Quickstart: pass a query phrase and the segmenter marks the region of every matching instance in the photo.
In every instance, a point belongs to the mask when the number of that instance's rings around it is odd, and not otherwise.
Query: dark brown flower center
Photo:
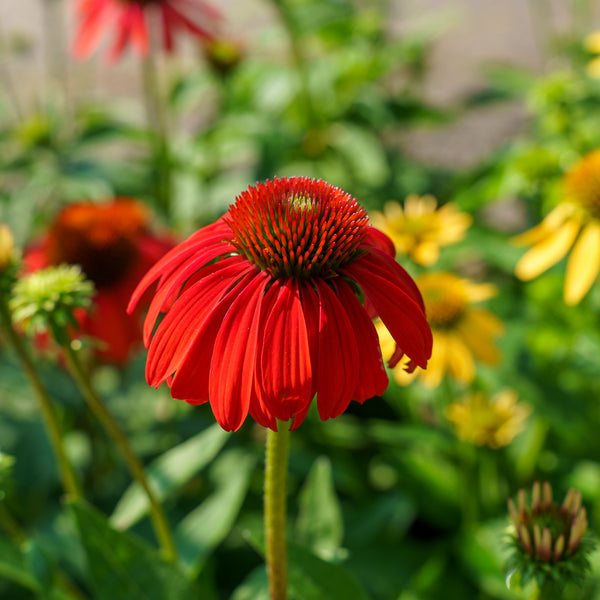
[[[62,211],[49,232],[46,249],[47,255],[51,264],[79,264],[87,277],[93,281],[98,288],[109,286],[120,280],[130,269],[137,256],[137,242],[147,223],[147,216],[145,207],[131,200],[121,199],[109,204],[78,203],[69,206]]]

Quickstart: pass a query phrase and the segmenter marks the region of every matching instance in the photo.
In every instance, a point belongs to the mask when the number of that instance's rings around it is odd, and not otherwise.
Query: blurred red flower
[[[97,49],[104,34],[114,31],[114,41],[109,51],[110,61],[118,60],[127,45],[140,55],[145,56],[149,51],[149,33],[155,22],[160,29],[164,48],[169,52],[174,48],[174,37],[180,30],[184,30],[204,40],[213,40],[212,32],[222,17],[220,11],[203,0],[77,0],[77,10],[78,26],[73,50],[76,57],[83,59],[89,58]]]
[[[27,248],[24,257],[25,269],[30,272],[61,263],[79,264],[86,275],[95,285],[94,308],[90,311],[80,310],[76,313],[80,328],[78,335],[90,336],[100,341],[95,354],[98,360],[122,365],[128,360],[134,348],[142,343],[141,313],[149,300],[142,300],[139,309],[129,316],[126,309],[130,296],[144,273],[176,244],[170,235],[155,235],[149,231],[150,210],[142,204],[132,199],[120,198],[113,201],[101,204],[88,202],[71,204],[61,211],[46,233]]]
[[[349,194],[323,181],[302,178],[278,179],[257,185],[242,193],[227,213],[215,223],[201,229],[162,258],[141,281],[128,308],[133,311],[150,286],[159,281],[144,324],[144,343],[149,349],[146,370],[147,382],[156,387],[166,380],[174,397],[196,405],[209,401],[217,420],[225,430],[238,430],[249,413],[259,424],[276,430],[278,420],[294,419],[293,429],[303,421],[316,393],[319,415],[324,421],[344,413],[351,400],[362,401],[384,392],[388,382],[372,317],[365,304],[380,316],[398,344],[395,362],[405,353],[418,365],[424,368],[431,353],[432,338],[419,291],[410,276],[395,262],[393,245],[386,236],[369,225],[366,212]]]

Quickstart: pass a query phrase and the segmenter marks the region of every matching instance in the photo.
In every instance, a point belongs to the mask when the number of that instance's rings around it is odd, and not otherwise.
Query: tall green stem
[[[2,296],[0,300],[0,322],[7,338],[13,347],[25,373],[34,391],[54,453],[57,459],[64,489],[73,499],[79,499],[83,496],[78,478],[65,452],[57,416],[49,396],[42,383],[35,367],[21,339],[12,326],[10,311],[6,303],[6,299]]]
[[[68,368],[81,391],[89,407],[102,424],[119,449],[126,462],[133,477],[140,485],[146,493],[150,506],[150,512],[154,528],[166,559],[173,562],[177,559],[177,553],[171,530],[162,506],[158,501],[147,480],[142,463],[132,449],[124,432],[104,404],[93,388],[86,373],[83,368],[76,353],[69,343],[64,346]]]
[[[141,61],[144,96],[147,118],[147,124],[153,138],[155,165],[153,172],[155,183],[155,192],[157,205],[166,217],[170,217],[171,191],[172,180],[171,173],[171,162],[167,118],[158,73],[158,68],[155,49],[156,45],[155,37],[152,30],[149,42],[149,54]]]
[[[268,430],[266,449],[264,497],[264,512],[266,559],[267,570],[271,600],[287,600],[287,557],[286,534],[286,497],[289,444],[289,422],[278,422],[278,432]]]

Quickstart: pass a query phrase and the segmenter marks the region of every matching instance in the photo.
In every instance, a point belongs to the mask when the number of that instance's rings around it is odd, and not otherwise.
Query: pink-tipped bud
[[[532,555],[533,551],[533,547],[531,541],[531,537],[525,525],[521,524],[518,529],[518,535],[524,549],[527,554]]]
[[[567,548],[567,555],[571,555],[577,548],[587,529],[587,525],[588,525],[585,507],[581,507],[575,518],[573,520]]]
[[[544,510],[548,510],[551,508],[553,500],[552,488],[549,482],[545,481],[543,485],[542,502],[542,506]]]
[[[541,538],[541,542],[538,555],[544,561],[549,563],[551,555],[552,547],[552,543],[551,534],[549,528],[546,526],[543,530]]]
[[[541,507],[540,503],[541,493],[541,489],[539,481],[535,481],[532,488],[532,495],[531,508],[534,515],[539,513]]]
[[[511,521],[514,526],[518,532],[519,525],[521,521],[519,514],[517,510],[514,502],[512,498],[508,498],[508,508]]]
[[[567,493],[559,511],[562,516],[566,516],[570,514],[575,492],[571,487]]]
[[[520,489],[518,492],[517,499],[519,514],[523,520],[527,517],[527,504],[526,493],[524,489]]]
[[[565,545],[565,539],[564,534],[560,534],[555,544],[553,554],[553,560],[558,561],[561,557],[564,551]]]

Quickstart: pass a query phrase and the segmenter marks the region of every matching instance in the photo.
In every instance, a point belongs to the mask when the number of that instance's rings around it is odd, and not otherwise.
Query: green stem
[[[147,480],[142,463],[132,449],[124,432],[104,404],[93,388],[86,373],[83,368],[76,353],[69,343],[64,348],[68,368],[81,391],[89,407],[104,427],[119,449],[126,462],[133,477],[144,490],[149,501],[151,518],[158,539],[162,547],[165,558],[171,562],[177,560],[177,553],[171,530],[162,506],[158,501]]]
[[[10,311],[5,298],[0,297],[0,322],[7,338],[13,347],[25,373],[28,378],[33,389],[40,409],[53,450],[57,459],[64,489],[75,500],[83,498],[79,481],[64,449],[62,438],[57,416],[49,396],[44,387],[33,363],[21,339],[12,326]]]
[[[150,35],[148,55],[141,61],[144,96],[148,127],[153,136],[154,156],[156,163],[153,173],[155,184],[155,192],[157,205],[166,217],[170,217],[171,191],[172,179],[170,157],[168,124],[158,76],[158,70],[155,49],[156,44],[153,35]]]
[[[267,570],[271,600],[287,600],[287,557],[286,534],[286,491],[289,445],[289,422],[278,422],[278,432],[268,430],[266,449],[264,496],[265,545]]]

